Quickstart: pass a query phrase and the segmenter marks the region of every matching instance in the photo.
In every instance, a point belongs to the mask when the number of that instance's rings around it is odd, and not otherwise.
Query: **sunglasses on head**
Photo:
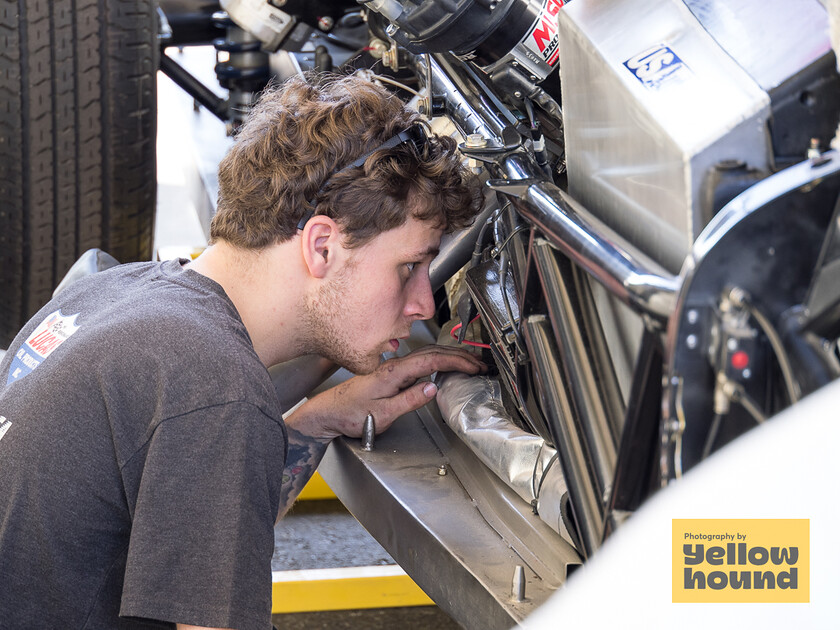
[[[410,143],[418,154],[422,154],[423,150],[428,143],[429,139],[425,128],[422,124],[416,123],[407,129],[393,136],[369,152],[365,154],[346,166],[330,175],[320,188],[316,196],[324,189],[329,181],[336,175],[346,170],[362,166],[365,162],[373,153],[385,149],[390,149],[401,145]],[[297,226],[297,230],[302,230],[307,222],[314,214],[314,210],[309,210],[302,217]],[[308,203],[314,207],[314,196]]]

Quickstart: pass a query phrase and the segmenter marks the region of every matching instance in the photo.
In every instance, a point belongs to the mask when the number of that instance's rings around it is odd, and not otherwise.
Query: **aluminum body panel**
[[[388,431],[378,436],[374,451],[362,451],[358,440],[338,438],[329,449],[318,469],[341,501],[434,601],[466,628],[506,629],[523,620],[564,583],[568,566],[580,563],[575,551],[534,514],[529,506],[482,465],[441,420],[436,409],[425,408],[400,418]],[[518,603],[511,598],[512,581],[517,565],[525,567],[526,599]],[[447,465],[447,475],[439,475],[439,466]]]
[[[778,2],[770,4],[753,0],[685,0],[686,5],[710,34],[753,78],[765,91],[770,92],[788,79],[815,62],[831,50],[827,11],[818,0],[797,0],[793,2]]]
[[[559,13],[560,46],[569,192],[597,216],[671,272],[677,273],[693,241],[711,217],[702,202],[702,187],[709,168],[722,161],[739,160],[762,172],[769,168],[769,142],[766,125],[770,110],[770,97],[714,40],[680,0],[594,0],[583,3],[572,3]]]

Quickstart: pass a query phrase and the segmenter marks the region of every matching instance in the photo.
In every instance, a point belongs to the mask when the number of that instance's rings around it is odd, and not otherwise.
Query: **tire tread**
[[[54,286],[83,251],[100,246],[123,262],[152,258],[156,185],[155,150],[156,121],[157,19],[154,0],[19,0],[3,3],[0,13],[0,168],[4,174],[0,186],[0,347],[5,348],[26,320],[49,299]]]

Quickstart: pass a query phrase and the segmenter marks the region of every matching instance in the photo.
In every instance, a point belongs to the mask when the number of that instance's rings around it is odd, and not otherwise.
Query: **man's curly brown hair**
[[[480,206],[481,194],[474,177],[463,166],[453,138],[429,135],[429,141],[419,154],[410,142],[392,148],[374,151],[383,142],[421,120],[420,115],[404,106],[399,98],[361,76],[311,75],[304,77],[297,76],[266,90],[237,134],[236,141],[220,164],[218,209],[211,225],[211,241],[222,239],[240,248],[255,249],[286,241],[296,234],[298,221],[309,212],[331,216],[340,227],[349,248],[364,244],[380,233],[400,226],[411,216],[451,231],[470,225]],[[341,170],[372,150],[362,166]]]

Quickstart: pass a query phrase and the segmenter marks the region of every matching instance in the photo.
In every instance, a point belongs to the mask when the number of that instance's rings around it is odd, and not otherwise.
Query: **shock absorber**
[[[217,60],[215,71],[220,85],[229,91],[227,132],[231,136],[243,121],[253,105],[255,95],[266,86],[270,78],[269,55],[263,51],[261,41],[235,24],[224,10],[213,14],[212,18],[215,25],[225,31],[225,36],[212,41],[216,52]]]

